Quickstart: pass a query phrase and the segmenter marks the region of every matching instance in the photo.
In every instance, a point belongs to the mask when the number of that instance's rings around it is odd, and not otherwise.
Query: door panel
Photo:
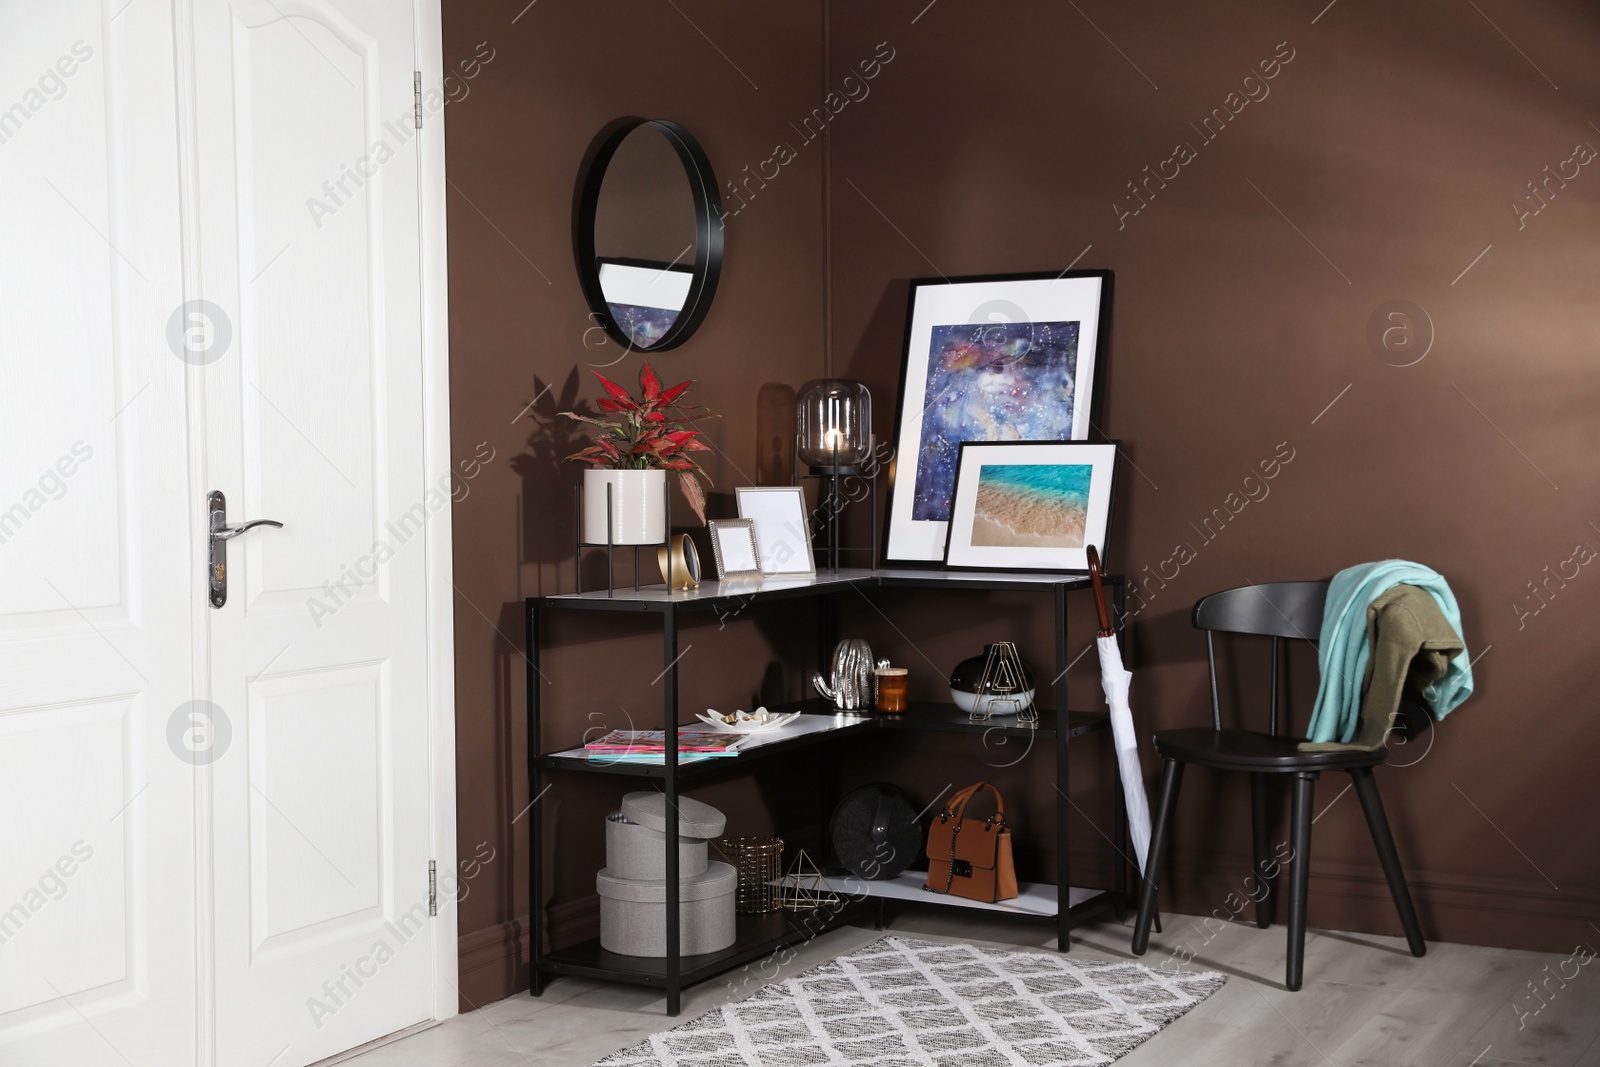
[[[382,436],[384,348],[384,224],[380,195],[390,173],[369,179],[358,170],[371,145],[383,142],[379,41],[351,24],[334,6],[312,2],[290,6],[270,0],[233,7],[233,81],[240,272],[248,270],[240,301],[246,391],[243,397],[247,455],[274,459],[246,466],[246,495],[268,515],[298,510],[297,537],[256,539],[245,547],[251,558],[247,610],[304,611],[307,597],[371,547],[378,535],[387,450]],[[384,57],[408,78],[412,59],[392,53]]]
[[[8,476],[0,508],[0,542],[24,547],[0,554],[0,600],[4,630],[17,635],[41,625],[83,626],[62,597],[80,609],[99,609],[104,621],[129,617],[122,580],[129,541],[117,475],[123,452],[118,433],[95,433],[98,452],[85,434],[106,429],[124,396],[118,389],[135,379],[136,346],[125,317],[130,285],[146,288],[134,265],[120,258],[106,238],[127,249],[130,235],[126,198],[115,191],[108,171],[132,164],[114,140],[122,131],[106,106],[106,48],[93,6],[78,4],[43,17],[13,4],[0,12],[0,68],[15,75],[5,79],[0,113],[0,221],[6,248],[0,256],[0,290],[7,294],[8,312],[0,316],[4,385],[0,390],[0,424],[6,436]],[[48,561],[58,591],[38,579],[35,567]],[[65,455],[74,469],[69,482],[52,468]],[[62,87],[57,100],[40,88],[39,78]],[[49,299],[49,305],[15,299],[14,293]],[[65,79],[54,65],[64,59],[73,76]],[[73,445],[94,461],[76,462]]]
[[[383,920],[384,801],[394,790],[385,761],[387,690],[387,664],[361,664],[325,671],[277,675],[255,683],[250,694],[252,808],[250,857],[253,948],[258,957],[324,940],[379,934]],[[320,828],[315,841],[297,831],[300,826]]]
[[[190,700],[190,597],[194,590],[188,527],[185,364],[168,345],[168,327],[181,301],[175,88],[171,61],[172,11],[164,0],[143,0],[120,16],[93,2],[0,6],[0,396],[0,791],[6,816],[0,823],[0,1062],[8,1066],[195,1064],[194,797]]]
[[[201,141],[234,149],[203,154],[200,181],[206,289],[234,312],[239,357],[208,367],[206,447],[212,487],[227,493],[231,522],[270,517],[285,527],[253,531],[230,545],[228,604],[210,615],[212,696],[236,721],[236,755],[214,764],[218,1064],[256,1067],[283,1049],[276,1067],[295,1067],[433,1017],[433,960],[428,928],[429,809],[423,529],[394,523],[424,500],[416,147],[410,119],[414,57],[411,7],[381,0],[265,0],[197,5],[196,52]]]
[[[14,1019],[52,1007],[57,1017],[71,1013],[62,996],[78,1007],[127,992],[139,955],[128,934],[148,922],[148,913],[129,886],[139,872],[129,869],[145,853],[144,826],[122,832],[104,826],[105,814],[122,808],[130,791],[128,770],[135,762],[133,748],[145,716],[136,714],[132,697],[13,712],[0,718],[0,777],[20,803],[8,806],[8,816],[29,828],[6,854],[8,862],[27,882],[0,921],[6,967],[0,975],[0,1015]],[[59,948],[80,940],[98,950],[57,955]],[[81,887],[75,883],[80,875],[94,876]],[[99,831],[85,837],[86,827]]]

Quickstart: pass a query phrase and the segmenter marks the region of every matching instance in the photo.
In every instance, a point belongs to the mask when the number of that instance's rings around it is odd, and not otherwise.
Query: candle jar
[[[871,403],[869,390],[861,383],[839,379],[824,379],[810,382],[802,389],[797,406],[798,458],[814,469],[831,471],[836,468],[854,470],[869,459],[871,447]]]
[[[880,712],[895,713],[906,712],[908,702],[908,672],[907,668],[881,667],[875,670],[875,684],[876,688],[875,707]]]

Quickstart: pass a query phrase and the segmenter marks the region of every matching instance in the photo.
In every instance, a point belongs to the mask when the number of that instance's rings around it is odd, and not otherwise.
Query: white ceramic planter
[[[607,486],[612,486],[612,543],[618,545],[662,544],[667,538],[666,472],[661,470],[618,470],[588,469],[583,472],[583,541],[588,544],[606,544]]]

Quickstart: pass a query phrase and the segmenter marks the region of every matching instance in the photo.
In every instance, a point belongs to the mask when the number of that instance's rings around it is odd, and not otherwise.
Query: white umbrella
[[[1110,713],[1130,835],[1141,873],[1145,870],[1152,829],[1139,752],[1137,734],[1129,705],[1129,692],[1132,676],[1125,668],[1106,605],[1100,574],[1100,564],[1096,548],[1087,546],[1088,565],[1098,616],[1097,646],[1101,669],[1101,679]]]

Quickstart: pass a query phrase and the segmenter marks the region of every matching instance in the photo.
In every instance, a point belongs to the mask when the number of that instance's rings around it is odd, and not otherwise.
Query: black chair
[[[1272,854],[1268,775],[1289,776],[1293,783],[1289,868],[1286,986],[1292,992],[1302,986],[1313,796],[1316,780],[1323,771],[1348,771],[1363,809],[1412,954],[1421,958],[1426,949],[1372,772],[1387,759],[1387,751],[1302,752],[1297,748],[1300,739],[1280,734],[1278,700],[1281,639],[1298,638],[1315,641],[1319,634],[1328,581],[1271,583],[1228,590],[1201,599],[1193,610],[1193,626],[1206,631],[1213,727],[1163,731],[1155,734],[1155,745],[1165,764],[1132,945],[1135,955],[1146,953],[1158,890],[1158,873],[1166,855],[1184,767],[1190,764],[1250,773],[1256,894],[1256,923],[1263,930],[1273,923],[1277,890],[1269,870],[1278,865]],[[1213,633],[1217,632],[1269,636],[1272,641],[1269,733],[1222,728]]]

